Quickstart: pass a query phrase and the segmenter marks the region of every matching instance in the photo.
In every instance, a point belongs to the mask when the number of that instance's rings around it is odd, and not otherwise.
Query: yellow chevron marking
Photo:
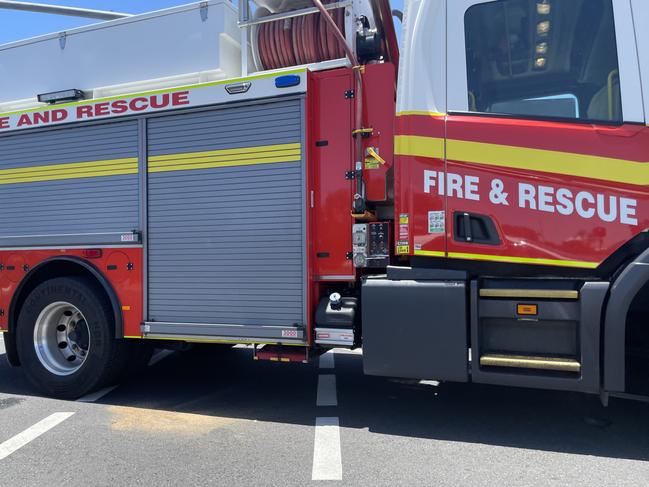
[[[640,162],[606,157],[547,150],[447,139],[446,144],[446,158],[451,161],[457,161],[515,169],[535,171],[635,185],[649,185],[649,161]],[[431,137],[411,136],[395,136],[396,154],[401,155],[434,158],[443,158],[443,149],[444,139]]]
[[[60,180],[134,174],[138,174],[138,157],[127,158],[108,160],[61,164],[37,166],[33,167],[8,169],[0,170],[0,185],[33,182]]]
[[[257,147],[219,150],[201,152],[174,154],[149,157],[148,173],[216,168],[279,163],[286,162],[299,162],[301,158],[301,145],[297,143]]]

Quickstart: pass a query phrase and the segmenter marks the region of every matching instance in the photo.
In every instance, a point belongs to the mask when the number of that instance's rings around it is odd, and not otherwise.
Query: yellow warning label
[[[396,252],[399,254],[405,254],[409,253],[409,245],[404,245],[406,246],[401,245],[403,246],[397,246]]]
[[[366,170],[377,169],[380,167],[380,163],[374,159],[372,158],[366,158],[364,162],[364,167]]]
[[[400,214],[400,216],[399,220],[400,224],[408,224],[409,222],[409,218],[408,214]]]

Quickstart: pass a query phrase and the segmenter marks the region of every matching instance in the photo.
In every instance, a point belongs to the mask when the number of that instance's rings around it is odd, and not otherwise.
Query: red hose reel
[[[334,33],[320,13],[317,13],[284,20],[278,20],[261,24],[257,32],[257,41],[260,60],[265,70],[318,62],[345,57],[345,52],[337,41]],[[329,11],[339,29],[344,33],[345,29],[344,20],[345,8],[338,8]],[[322,3],[331,3],[337,0],[329,0]]]

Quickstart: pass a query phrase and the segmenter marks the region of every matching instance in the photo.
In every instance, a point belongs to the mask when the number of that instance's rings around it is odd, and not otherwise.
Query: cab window
[[[476,5],[466,11],[465,25],[469,111],[527,117],[553,118],[616,123],[622,121],[620,85],[612,0],[500,0]]]

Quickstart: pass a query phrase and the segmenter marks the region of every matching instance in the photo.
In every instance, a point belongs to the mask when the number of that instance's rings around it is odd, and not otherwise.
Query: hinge
[[[0,271],[4,270],[4,265],[2,264],[0,264]]]
[[[134,264],[130,262],[127,265],[127,270],[131,271],[132,270],[134,269]]]
[[[347,90],[344,95],[345,97],[345,99],[353,99],[355,96],[355,90]]]
[[[4,309],[0,309],[0,317],[3,317],[5,315],[5,311]]]
[[[24,272],[28,272],[29,271],[29,267],[26,263],[24,266],[23,264],[23,270]]]
[[[200,13],[201,19],[203,22],[207,21],[208,17],[208,3],[207,1],[203,1],[200,5]]]
[[[345,179],[350,180],[354,180],[356,177],[356,171],[347,171],[345,174]]]
[[[346,259],[348,260],[352,260],[353,258],[353,252],[347,252],[346,255]]]
[[[67,36],[66,32],[60,32],[59,35],[59,41],[60,49],[63,50],[65,49],[67,41]]]

